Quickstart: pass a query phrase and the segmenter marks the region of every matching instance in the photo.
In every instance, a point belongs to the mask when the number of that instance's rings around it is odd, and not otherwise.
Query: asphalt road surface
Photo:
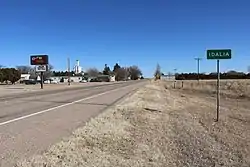
[[[82,125],[92,117],[96,116],[106,108],[113,105],[123,97],[146,83],[143,81],[139,81],[135,82],[125,82],[117,84],[91,86],[82,88],[68,89],[64,91],[60,90],[53,91],[35,92],[4,97],[0,97],[0,167],[12,167],[18,160],[32,156],[32,155],[41,153],[53,144],[70,135],[74,129]]]

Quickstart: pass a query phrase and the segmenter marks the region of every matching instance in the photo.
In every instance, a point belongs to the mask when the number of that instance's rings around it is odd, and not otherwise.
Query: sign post
[[[219,115],[220,105],[220,61],[221,60],[217,59],[217,108],[216,121],[220,120],[219,119]]]
[[[41,89],[43,89],[44,76],[44,72],[48,71],[47,70],[48,60],[48,55],[34,55],[29,57],[31,58],[30,59],[31,65],[36,65],[36,70],[37,72],[41,72]]]
[[[43,85],[44,79],[43,80],[44,76],[42,71],[41,73],[41,89],[43,89]]]
[[[231,49],[223,49],[219,50],[207,50],[207,59],[216,59],[217,61],[217,107],[216,118],[216,122],[218,122],[219,118],[220,102],[220,59],[231,59],[232,55],[231,53]]]
[[[37,65],[36,67],[36,71],[39,72],[41,72],[41,89],[43,89],[44,76],[44,72],[48,71],[47,70],[47,65]]]

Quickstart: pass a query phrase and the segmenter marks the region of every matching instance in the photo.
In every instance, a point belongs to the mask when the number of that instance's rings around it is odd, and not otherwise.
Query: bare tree
[[[97,77],[99,74],[99,70],[95,68],[90,68],[86,71],[89,77]]]
[[[155,74],[154,75],[156,80],[161,78],[161,69],[159,64],[157,64]]]
[[[126,77],[127,77],[128,72],[126,68],[118,68],[117,70],[116,68],[115,75],[115,80],[118,81],[123,81],[127,79]]]
[[[129,73],[129,74],[131,78],[131,80],[136,80],[140,78],[142,74],[141,69],[140,71],[139,67],[134,65],[134,66],[129,67],[129,71],[128,69]]]
[[[27,66],[21,65],[23,66],[16,66],[16,69],[22,74],[27,74],[33,72],[34,72],[34,68],[30,67],[31,66]]]
[[[48,71],[44,72],[44,78],[43,76],[44,80],[45,80],[51,77],[53,73],[52,70],[54,69],[53,65],[49,64],[47,68],[47,70]]]
[[[30,74],[29,80],[30,79],[36,79],[38,75],[36,72],[34,67],[30,66],[20,65],[22,66],[16,66],[16,69],[22,74]]]

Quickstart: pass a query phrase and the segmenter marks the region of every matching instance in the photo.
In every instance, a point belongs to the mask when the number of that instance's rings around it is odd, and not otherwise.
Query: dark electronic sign
[[[48,55],[33,55],[35,56],[31,56],[30,59],[31,65],[47,65],[48,63]]]

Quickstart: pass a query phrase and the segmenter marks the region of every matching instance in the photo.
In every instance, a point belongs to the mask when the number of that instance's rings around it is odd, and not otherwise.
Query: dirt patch
[[[130,166],[160,167],[205,166],[244,166],[248,167],[250,163],[250,115],[248,105],[244,102],[245,107],[241,107],[242,101],[238,101],[238,108],[235,104],[229,103],[225,103],[222,108],[221,113],[221,119],[217,124],[213,120],[215,113],[215,107],[213,97],[194,95],[181,91],[165,88],[163,82],[152,82],[152,83],[140,89],[133,95],[126,99],[121,103],[88,122],[86,126],[75,131],[71,137],[53,146],[43,154],[35,156],[27,160],[20,161],[17,166],[21,167],[58,167],[99,166],[108,167],[113,166],[132,167]]]

